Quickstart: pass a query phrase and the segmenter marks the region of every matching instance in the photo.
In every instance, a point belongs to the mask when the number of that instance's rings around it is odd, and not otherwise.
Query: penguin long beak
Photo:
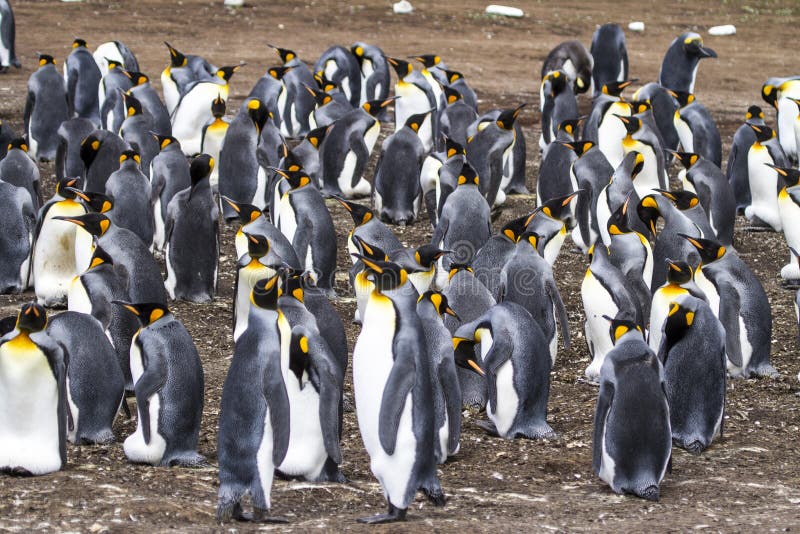
[[[70,222],[77,225],[82,226],[84,226],[84,222],[81,221],[73,218],[62,216],[55,216],[51,218],[54,220],[60,220]]]
[[[240,213],[241,209],[240,208],[234,201],[227,197],[223,195],[221,197],[227,204],[231,206],[232,209],[238,213]]]
[[[83,200],[89,202],[90,198],[81,190],[73,187],[65,187],[64,190],[72,193],[79,197]]]
[[[718,56],[716,52],[712,49],[707,47],[702,46],[698,48],[698,51],[701,57],[706,58],[717,58]]]

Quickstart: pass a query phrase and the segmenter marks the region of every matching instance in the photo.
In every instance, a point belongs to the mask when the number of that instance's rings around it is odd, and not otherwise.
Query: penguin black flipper
[[[298,225],[298,228],[305,228],[307,231],[296,231],[292,243],[292,247],[295,251],[299,259],[301,264],[306,270],[311,269],[314,265],[305,265],[306,261],[312,248],[312,238],[314,235],[314,222],[307,217],[303,217],[297,221]],[[319,273],[315,273],[317,276]]]
[[[416,373],[416,367],[413,357],[418,345],[409,340],[401,340],[395,339],[393,345],[393,351],[395,355],[401,354],[405,356],[395,360],[391,371],[386,382],[381,401],[379,420],[379,438],[384,451],[389,455],[394,454],[399,423],[406,404],[406,398],[414,385]],[[401,345],[410,345],[405,348]]]
[[[134,391],[137,403],[145,444],[149,445],[151,440],[151,426],[150,419],[149,398],[163,389],[166,383],[168,374],[167,363],[164,357],[160,354],[158,346],[154,347],[157,350],[149,351],[142,345],[140,353],[148,355],[147,365],[142,375],[136,382],[134,386]]]
[[[311,351],[310,355],[312,359],[310,376],[312,383],[319,393],[319,415],[324,445],[329,457],[337,465],[341,464],[340,429],[340,401],[342,393],[338,386],[335,371],[324,358],[315,358],[315,354]]]
[[[740,322],[739,318],[740,310],[740,297],[734,286],[724,281],[718,285],[719,301],[719,318],[725,329],[726,339],[726,353],[729,360],[738,367],[742,366],[743,360],[740,337]]]
[[[24,127],[24,134],[29,143],[31,141],[27,137],[30,131],[30,118],[34,107],[35,99],[34,92],[28,91],[26,102],[24,110],[24,117],[23,121]]]
[[[496,409],[497,405],[497,395],[496,378],[498,369],[511,358],[513,351],[513,347],[509,340],[498,337],[492,337],[492,345],[484,358],[483,365],[485,369],[488,394],[487,403],[487,408],[489,403]]]
[[[606,419],[613,400],[615,389],[614,384],[604,379],[601,383],[597,403],[594,422],[593,443],[593,457],[592,464],[593,472],[599,476],[602,460],[603,451]]]
[[[350,135],[349,144],[350,150],[356,155],[356,161],[354,171],[351,180],[351,187],[356,187],[363,175],[370,156],[369,151],[364,140],[364,133],[354,132]]]
[[[564,346],[567,351],[570,347],[570,335],[567,314],[563,300],[557,287],[552,279],[547,282],[547,291],[551,300],[555,306]]]
[[[273,435],[273,465],[277,466],[282,463],[288,450],[290,423],[289,419],[290,409],[289,399],[284,380],[279,368],[273,369],[265,368],[262,385],[262,393],[268,406],[270,419]]]
[[[445,359],[438,365],[438,375],[445,398],[445,406],[448,419],[448,454],[455,454],[459,445],[462,421],[461,410],[461,392],[454,360],[450,359]]]
[[[59,400],[57,409],[59,450],[62,466],[66,466],[67,459],[66,444],[68,417],[68,405],[66,379],[66,353],[58,342],[44,331],[32,333],[29,338],[36,344],[46,357],[52,372],[56,379],[58,386]]]

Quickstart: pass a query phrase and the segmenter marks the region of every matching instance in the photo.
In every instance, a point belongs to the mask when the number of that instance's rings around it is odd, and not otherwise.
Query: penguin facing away
[[[16,56],[15,51],[15,36],[16,32],[14,14],[8,0],[0,0],[0,73],[6,73],[11,65],[19,69],[21,65]]]
[[[609,82],[622,82],[628,78],[628,59],[624,31],[616,24],[604,24],[595,30],[592,39],[590,53],[593,60],[592,71],[593,86],[597,92],[605,84]]]
[[[54,57],[40,53],[38,70],[32,73],[28,80],[27,91],[27,97],[24,113],[24,127],[30,147],[31,156],[37,160],[49,161],[54,160],[59,142],[57,131],[60,124],[69,118],[67,95],[63,78],[61,74],[56,68],[56,63]]]

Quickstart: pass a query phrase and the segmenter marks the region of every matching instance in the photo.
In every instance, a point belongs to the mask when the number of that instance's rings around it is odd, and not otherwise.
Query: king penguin
[[[116,226],[130,230],[139,237],[148,248],[152,246],[154,231],[153,211],[151,205],[152,188],[148,179],[140,169],[141,158],[137,151],[131,150],[123,152],[120,158],[120,168],[110,175],[106,183],[105,194],[115,199],[114,209],[109,213],[109,218]]]
[[[750,128],[756,133],[756,139],[750,148],[747,154],[748,177],[751,195],[751,204],[745,208],[745,216],[755,227],[770,228],[777,232],[782,230],[778,205],[779,180],[777,171],[771,165],[782,167],[788,167],[789,163],[776,137],[775,133],[770,127],[749,124]]]
[[[165,235],[165,225],[169,203],[176,193],[191,186],[190,166],[181,149],[179,141],[173,137],[158,136],[157,140],[161,150],[152,160],[150,173],[151,191],[151,203],[154,221],[154,229],[153,244],[155,249],[161,251],[166,244]]]
[[[27,98],[24,111],[24,127],[30,147],[31,157],[36,160],[50,161],[55,159],[59,140],[57,131],[60,124],[70,118],[68,108],[68,100],[63,77],[56,68],[56,61],[51,55],[39,54],[38,69],[30,75],[27,87]]]
[[[225,118],[226,108],[226,101],[219,96],[212,102],[211,109],[214,119],[203,127],[201,141],[201,153],[205,153],[212,157],[215,161],[219,161],[221,150],[230,124],[229,120]],[[218,169],[216,165],[210,177],[210,181],[212,188],[215,192],[218,190]]]
[[[694,190],[708,217],[708,221],[714,232],[718,241],[725,246],[729,246],[733,244],[736,209],[736,200],[730,183],[722,172],[719,167],[697,154],[689,153],[673,153],[685,169],[679,172],[679,177],[684,176],[684,190]]]
[[[8,72],[8,67],[13,66],[20,69],[21,64],[18,60],[15,53],[15,35],[16,31],[14,15],[8,0],[0,0],[0,73]]]
[[[674,39],[668,48],[661,65],[658,82],[662,86],[668,89],[688,93],[694,93],[694,88],[697,70],[700,60],[706,58],[716,58],[718,54],[713,50],[704,46],[702,37],[695,32],[687,32]]]
[[[756,133],[748,124],[752,123],[759,127],[765,126],[764,119],[764,114],[759,106],[750,106],[745,114],[745,122],[735,132],[731,145],[726,167],[726,175],[735,198],[737,213],[741,213],[751,202],[751,196],[748,173],[748,155],[750,148],[756,140]]]
[[[70,118],[79,117],[91,120],[95,126],[100,126],[100,111],[98,99],[98,88],[102,75],[84,39],[76,38],[72,44],[72,50],[64,63],[64,77],[66,84]]]
[[[28,155],[28,145],[24,138],[16,138],[7,144],[7,154],[0,162],[0,181],[23,188],[28,192],[34,210],[38,212],[42,204],[40,181],[40,173],[37,166]]]
[[[3,215],[3,231],[0,235],[0,254],[4,259],[0,267],[0,294],[20,293],[29,287],[31,281],[30,272],[33,235],[36,227],[36,214],[28,193],[25,189],[0,181],[0,211]]]
[[[362,42],[358,42],[351,46],[351,51],[358,61],[360,66],[361,80],[361,88],[359,105],[371,100],[383,100],[388,97],[390,89],[390,76],[389,65],[384,54],[381,49],[376,46],[367,44]]]
[[[420,71],[414,70],[413,65],[405,60],[393,58],[386,58],[395,69],[398,79],[395,85],[395,95],[398,99],[395,105],[395,131],[400,130],[411,116],[429,111],[438,107],[435,93],[430,83]],[[438,113],[431,113],[424,122],[420,125],[419,134],[426,152],[436,147],[439,142],[440,130]]]
[[[670,91],[671,95],[678,101],[680,107],[674,114],[674,125],[679,137],[682,150],[699,154],[721,168],[722,149],[720,135],[715,122],[707,108],[695,100],[695,95]]]
[[[622,82],[628,78],[628,59],[625,36],[620,25],[608,23],[598,27],[593,34],[590,53],[593,60],[592,73],[593,86],[597,92],[604,84],[611,82]]]

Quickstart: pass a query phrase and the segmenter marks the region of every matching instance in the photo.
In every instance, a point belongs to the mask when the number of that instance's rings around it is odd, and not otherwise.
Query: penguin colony
[[[282,521],[269,515],[273,476],[343,483],[341,441],[348,349],[342,322],[332,305],[337,238],[329,208],[347,210],[354,222],[346,243],[352,260],[349,275],[358,307],[352,320],[361,326],[351,360],[356,417],[372,470],[387,500],[387,512],[359,520],[372,524],[402,520],[419,489],[439,507],[447,501],[436,468],[459,452],[462,406],[485,410],[484,430],[503,439],[556,437],[546,419],[551,373],[560,346],[570,346],[567,314],[551,268],[569,232],[589,263],[581,288],[590,363],[584,374],[599,387],[594,424],[593,471],[615,491],[657,501],[674,445],[700,455],[723,431],[726,377],[777,376],[770,362],[771,315],[764,289],[733,247],[733,224],[738,211],[756,228],[785,232],[790,260],[780,273],[790,288],[800,285],[800,239],[794,218],[800,207],[800,77],[767,79],[760,96],[777,111],[777,129],[771,129],[757,105],[748,108],[723,172],[720,137],[712,117],[692,93],[699,61],[717,56],[696,33],[681,34],[667,49],[659,77],[626,98],[622,93],[630,84],[624,34],[617,25],[603,25],[594,35],[590,52],[578,41],[563,42],[548,55],[541,73],[541,169],[531,212],[494,231],[491,217],[511,194],[525,194],[526,143],[517,119],[525,105],[481,112],[464,75],[432,53],[402,60],[364,43],[328,48],[310,69],[293,51],[271,45],[281,62],[258,81],[231,120],[226,116],[230,80],[241,65],[219,67],[167,44],[169,63],[160,75],[164,95],[158,95],[124,43],[106,42],[93,52],[78,38],[60,71],[54,58],[44,53],[29,80],[22,136],[4,129],[0,181],[5,227],[1,240],[3,294],[34,290],[35,300],[4,321],[0,353],[0,469],[19,474],[46,474],[65,466],[67,443],[112,443],[114,418],[136,397],[136,431],[123,441],[130,462],[187,467],[207,464],[197,450],[205,377],[193,339],[167,307],[170,300],[209,302],[216,292],[221,220],[235,226],[234,352],[223,390],[218,434],[219,520]],[[410,225],[419,220],[424,204],[433,232],[431,243],[405,248],[387,225]],[[1,66],[16,66],[10,8],[3,2]],[[55,160],[57,181],[54,197],[43,201],[35,160]],[[585,92],[593,101],[590,115],[578,117],[577,97]],[[380,128],[394,116],[394,130],[376,151]],[[373,151],[380,154],[371,182],[364,174]],[[667,171],[673,163],[681,168],[672,189]]]

